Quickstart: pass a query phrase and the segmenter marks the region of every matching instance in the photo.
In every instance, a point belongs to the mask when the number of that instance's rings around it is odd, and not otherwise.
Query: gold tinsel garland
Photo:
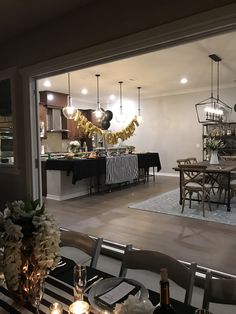
[[[77,127],[78,127],[82,128],[85,134],[86,135],[91,138],[94,134],[97,134],[101,136],[105,136],[108,143],[113,145],[118,143],[119,138],[123,141],[127,139],[133,135],[136,127],[139,126],[136,116],[132,120],[125,128],[120,131],[116,132],[105,132],[100,128],[96,126],[91,122],[78,110],[78,111],[74,120],[77,121]]]

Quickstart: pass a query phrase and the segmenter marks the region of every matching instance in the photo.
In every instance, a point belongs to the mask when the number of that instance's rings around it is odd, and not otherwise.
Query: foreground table
[[[62,303],[64,309],[63,314],[67,314],[69,305],[73,302],[73,268],[75,264],[73,261],[63,258],[66,262],[66,266],[58,268],[51,273],[46,280],[44,293],[43,298],[41,302],[40,309],[40,314],[49,314],[49,308],[51,303],[58,302]],[[22,307],[14,303],[7,289],[3,287],[0,287],[0,314],[25,314],[36,313],[33,306]],[[194,314],[195,308],[191,306],[187,306],[183,303],[179,301],[172,299],[172,303],[176,310],[178,314]],[[89,267],[88,266],[87,271],[88,280],[96,275],[99,277],[108,278],[112,277],[111,275]],[[155,291],[148,290],[149,294],[149,298],[154,305],[159,302],[159,293],[153,292]],[[91,308],[91,313],[97,314],[98,312]]]

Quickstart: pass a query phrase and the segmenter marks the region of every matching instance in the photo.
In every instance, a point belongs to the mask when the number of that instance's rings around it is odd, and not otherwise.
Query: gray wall
[[[61,56],[116,39],[174,21],[221,6],[225,4],[233,3],[236,1],[218,0],[210,0],[192,1],[184,0],[174,1],[170,0],[128,1],[120,1],[102,0],[93,2],[78,12],[74,12],[57,21],[52,22],[15,39],[14,41],[1,44],[0,57],[0,70],[13,66],[17,67],[15,98],[16,98],[15,118],[16,122],[15,127],[15,132],[17,139],[17,154],[18,166],[15,172],[5,172],[0,169],[0,209],[7,200],[24,197],[30,192],[27,176],[27,160],[25,157],[29,155],[31,147],[25,138],[25,132],[30,132],[30,130],[24,130],[25,123],[24,118],[24,112],[30,111],[22,97],[23,89],[21,80],[17,73],[22,67],[32,65],[42,61],[46,61]],[[197,23],[202,20],[198,18],[194,21]],[[155,150],[160,147],[155,145]],[[168,131],[168,126],[164,125]],[[158,133],[154,135],[158,138]]]

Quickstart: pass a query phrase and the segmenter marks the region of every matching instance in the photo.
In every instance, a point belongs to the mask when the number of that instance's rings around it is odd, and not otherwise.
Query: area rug
[[[236,198],[232,199],[231,206],[231,212],[227,212],[226,205],[221,205],[217,207],[216,204],[211,204],[212,210],[210,213],[207,203],[205,209],[205,217],[203,217],[202,212],[201,205],[196,202],[192,202],[192,207],[190,210],[188,201],[186,201],[185,208],[183,214],[181,212],[182,207],[179,204],[179,189],[171,191],[135,204],[131,205],[128,207],[141,210],[178,216],[199,219],[206,221],[208,221],[227,224],[236,225]]]

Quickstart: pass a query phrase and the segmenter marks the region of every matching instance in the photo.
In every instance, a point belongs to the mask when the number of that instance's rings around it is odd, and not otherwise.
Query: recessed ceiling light
[[[47,81],[44,81],[43,85],[46,87],[51,87],[51,82],[49,80],[45,80]]]
[[[109,98],[111,99],[109,100],[115,100],[115,98],[116,98],[114,94],[111,94]]]
[[[81,91],[81,92],[83,95],[87,95],[88,94],[88,90],[85,88],[84,87]]]
[[[182,79],[181,77],[180,83],[182,84],[186,84],[188,81],[189,80],[185,77],[183,77]]]
[[[52,101],[54,98],[53,94],[48,94],[47,96],[47,100]]]

